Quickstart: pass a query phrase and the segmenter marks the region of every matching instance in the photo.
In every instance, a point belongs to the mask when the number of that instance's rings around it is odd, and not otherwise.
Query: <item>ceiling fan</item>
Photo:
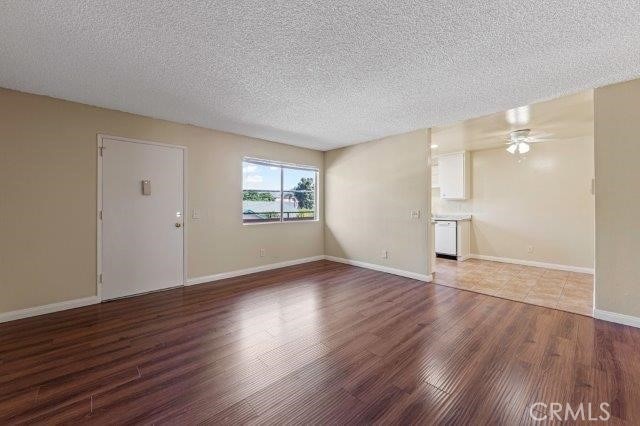
[[[465,150],[473,151],[493,149],[503,149],[520,162],[525,160],[536,148],[535,143],[540,142],[554,143],[575,141],[592,136],[593,130],[593,119],[592,106],[586,101],[561,99],[527,106],[527,105],[445,126],[433,128],[432,143],[440,146],[441,152]]]
[[[511,131],[508,133],[506,145],[508,145],[506,149],[510,154],[525,154],[529,152],[531,144],[551,140],[547,138],[551,134],[539,133],[532,134],[531,129],[526,128]]]
[[[507,140],[507,146],[506,150],[511,154],[515,154],[524,155],[530,151],[532,143],[547,141],[551,134],[538,132],[532,133],[531,128],[522,128],[515,130],[510,130],[506,138]],[[506,122],[512,127],[525,125],[529,123],[530,119],[530,106],[524,106],[508,110],[505,114]]]

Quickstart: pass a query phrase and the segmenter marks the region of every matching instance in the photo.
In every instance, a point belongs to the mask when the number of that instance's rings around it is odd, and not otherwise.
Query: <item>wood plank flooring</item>
[[[612,423],[640,424],[640,330],[583,316],[326,261],[321,261],[212,283],[155,293],[0,325],[0,424],[31,423],[118,423],[191,424],[195,423],[328,424],[396,423],[441,424],[533,424],[529,410],[533,403],[593,404],[595,415],[601,402],[609,403]],[[534,409],[536,416],[551,415],[542,404]]]

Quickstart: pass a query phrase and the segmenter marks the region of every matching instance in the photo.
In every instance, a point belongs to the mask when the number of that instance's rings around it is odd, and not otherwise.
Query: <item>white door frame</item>
[[[188,201],[187,182],[187,156],[188,150],[186,146],[154,142],[143,140],[121,137],[98,133],[97,136],[97,148],[96,152],[97,158],[97,213],[96,217],[97,223],[97,259],[96,294],[99,302],[102,302],[102,221],[101,214],[103,206],[103,158],[101,154],[104,139],[108,139],[126,142],[158,146],[181,149],[183,152],[183,204],[182,208],[183,212],[183,276],[181,285],[184,286],[187,280],[187,210]]]

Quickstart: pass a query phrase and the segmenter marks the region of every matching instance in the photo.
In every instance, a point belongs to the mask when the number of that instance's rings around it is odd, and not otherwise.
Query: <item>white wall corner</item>
[[[594,311],[594,318],[602,320],[607,321],[634,327],[640,328],[640,318],[624,314],[602,310],[596,308]]]
[[[86,306],[96,304],[100,302],[98,296],[90,296],[83,298],[77,299],[23,309],[2,313],[0,313],[0,323],[36,316]]]

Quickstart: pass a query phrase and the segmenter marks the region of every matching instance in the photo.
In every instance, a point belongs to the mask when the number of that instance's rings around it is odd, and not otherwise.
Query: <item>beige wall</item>
[[[199,208],[203,219],[188,222],[188,277],[196,277],[325,253],[420,273],[427,273],[427,238],[428,191],[427,158],[428,135],[421,131],[323,153],[185,125],[0,89],[0,313],[94,295],[96,267],[96,132],[187,146],[189,158],[189,208]],[[535,145],[520,179],[513,181],[510,170],[518,165],[498,149],[474,153],[473,202],[454,203],[444,209],[437,198],[434,203],[441,212],[471,211],[475,216],[474,251],[484,254],[590,267],[593,218],[587,212],[593,197],[588,194],[588,149],[576,149],[589,141],[576,141],[557,145],[571,160],[555,160],[544,144]],[[640,317],[640,303],[637,299],[640,268],[634,258],[640,251],[640,227],[635,225],[639,208],[635,182],[640,181],[637,159],[640,152],[640,80],[597,89],[595,93],[596,245],[596,308]],[[323,167],[324,157],[327,180],[320,185],[331,193],[323,203],[328,222],[242,226],[240,219],[241,205],[227,201],[237,198],[241,187],[240,162],[243,154]],[[513,196],[516,185],[544,199],[532,209],[522,208],[532,201],[522,200],[518,209],[510,210],[508,203],[499,203],[498,213],[508,219],[505,225],[539,238],[540,231],[530,232],[532,222],[514,223],[523,213],[536,211],[535,220],[551,220],[551,226],[567,223],[574,238],[571,249],[547,248],[548,242],[517,234],[515,239],[498,245],[489,238],[489,232],[504,231],[505,221],[482,220],[491,215],[489,198]],[[420,209],[423,217],[417,221],[409,219],[409,210]],[[568,182],[575,189],[570,204],[565,198]],[[534,256],[527,257],[526,245],[535,245]],[[267,257],[259,258],[259,247],[267,248]],[[381,250],[389,250],[388,260],[380,259]],[[569,180],[560,172],[574,169]],[[564,225],[551,234],[567,231]],[[574,257],[558,258],[563,253]],[[380,194],[389,194],[380,202]]]
[[[4,312],[94,295],[96,291],[96,133],[188,146],[188,207],[201,209],[201,219],[187,223],[188,251],[188,277],[196,277],[288,260],[324,254],[323,222],[312,222],[243,226],[241,220],[241,160],[244,155],[323,167],[323,153],[231,134],[38,96],[0,89],[0,312]],[[259,247],[267,248],[267,257],[259,258]]]
[[[435,213],[456,213],[463,212],[473,214],[471,244],[471,252],[475,254],[588,268],[594,268],[594,197],[591,193],[591,180],[594,175],[593,140],[591,136],[572,140],[540,143],[533,145],[527,159],[520,163],[502,147],[472,152],[472,194],[470,199],[465,201],[440,200],[438,190],[433,191],[432,208]],[[533,253],[528,253],[528,246],[533,246]]]
[[[595,137],[596,207],[596,270],[595,305],[596,309],[640,317],[640,265],[638,258],[640,251],[640,180],[640,80],[633,81],[600,88],[595,91]]]
[[[429,131],[423,130],[325,152],[325,212],[326,216],[325,247],[327,255],[370,263],[422,274],[428,274],[427,228],[429,213],[430,178],[428,174]],[[411,219],[410,210],[421,210],[421,219]],[[389,259],[381,259],[382,250],[388,250]]]

